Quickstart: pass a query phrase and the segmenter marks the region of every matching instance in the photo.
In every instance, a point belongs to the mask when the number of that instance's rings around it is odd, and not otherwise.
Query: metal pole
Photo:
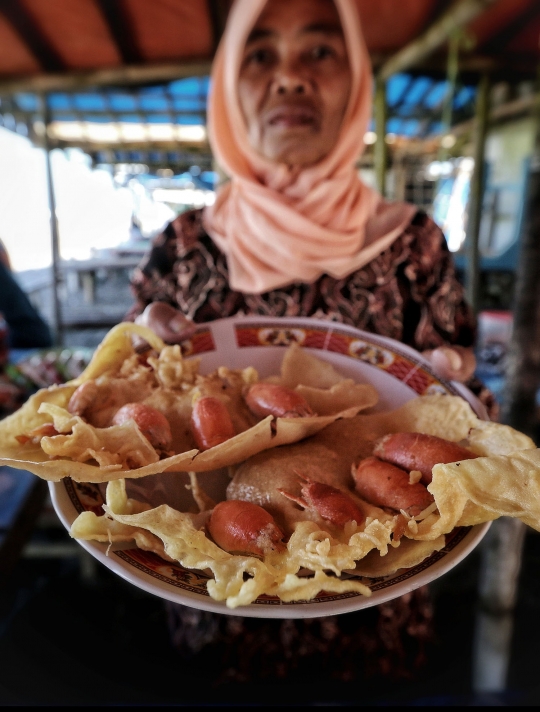
[[[467,259],[465,280],[467,298],[474,312],[478,313],[479,303],[479,253],[478,244],[481,221],[485,177],[484,154],[489,112],[489,98],[490,80],[488,75],[484,74],[481,78],[477,90],[475,126],[474,159],[474,169],[472,178],[468,208],[468,218],[466,242],[466,253]]]
[[[387,107],[386,102],[386,81],[377,80],[376,85],[374,110],[375,116],[375,125],[377,137],[374,148],[374,163],[377,188],[384,197],[386,193],[386,174],[388,150],[385,138],[386,134]]]
[[[44,136],[44,143],[46,166],[48,195],[50,214],[50,226],[51,236],[52,258],[53,292],[53,328],[55,336],[55,341],[57,345],[61,346],[63,342],[63,331],[59,293],[59,287],[61,279],[59,264],[60,260],[59,235],[54,188],[51,160],[50,152],[51,153],[48,131],[50,123],[50,111],[48,106],[47,95],[42,95],[42,109],[45,127]]]

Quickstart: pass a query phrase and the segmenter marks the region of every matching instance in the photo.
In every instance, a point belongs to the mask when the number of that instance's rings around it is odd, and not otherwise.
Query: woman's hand
[[[184,316],[181,312],[165,302],[154,302],[146,307],[144,311],[140,316],[136,318],[135,323],[145,326],[151,329],[166,343],[173,344],[179,343],[192,337],[197,327],[191,320]]]
[[[454,345],[439,347],[430,351],[425,351],[421,354],[430,361],[431,365],[437,376],[447,380],[454,380],[460,382],[466,382],[473,376],[476,366],[476,361],[473,349]]]

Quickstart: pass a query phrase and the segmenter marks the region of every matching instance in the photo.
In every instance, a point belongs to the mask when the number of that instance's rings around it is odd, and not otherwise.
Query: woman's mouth
[[[313,109],[308,107],[288,106],[281,106],[273,109],[267,114],[266,121],[267,125],[278,128],[289,129],[307,127],[315,127],[317,124],[317,112]]]

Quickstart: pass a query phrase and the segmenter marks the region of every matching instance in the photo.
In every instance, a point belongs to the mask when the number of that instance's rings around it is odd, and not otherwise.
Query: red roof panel
[[[121,58],[104,19],[101,13],[93,0],[45,0],[17,0],[23,6],[39,26],[43,34],[62,59],[67,69],[87,69],[121,65]]]
[[[175,0],[125,0],[125,8],[131,20],[135,43],[144,59],[150,61],[159,61],[209,57],[212,53],[212,32],[207,2],[200,1],[182,2]]]
[[[370,52],[375,53],[388,53],[393,52],[402,47],[421,33],[431,19],[435,4],[435,0],[400,0],[398,4],[393,0],[356,0],[358,6],[365,38]]]
[[[39,72],[40,68],[39,64],[29,49],[5,18],[0,14],[0,74],[5,75],[21,75]]]

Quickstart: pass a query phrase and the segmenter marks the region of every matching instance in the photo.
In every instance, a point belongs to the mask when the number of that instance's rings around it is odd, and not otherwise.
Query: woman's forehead
[[[293,31],[310,33],[319,32],[343,35],[340,19],[334,0],[268,0],[248,38],[248,43],[256,40],[263,36],[278,35],[285,31],[289,32]]]

